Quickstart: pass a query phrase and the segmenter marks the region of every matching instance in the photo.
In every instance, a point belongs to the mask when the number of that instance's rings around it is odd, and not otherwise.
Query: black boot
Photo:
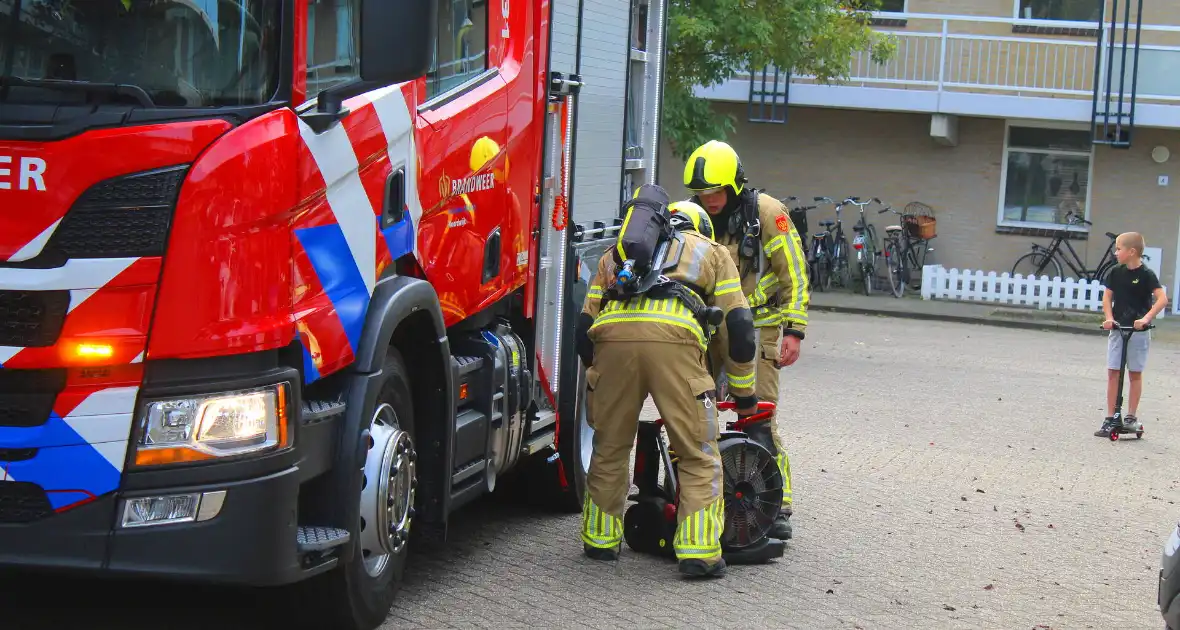
[[[712,564],[699,559],[688,559],[679,561],[679,572],[689,577],[701,578],[706,577],[714,577],[719,578],[724,576],[726,572],[726,564],[723,558]]]
[[[793,535],[793,531],[792,526],[789,520],[790,512],[780,511],[773,524],[767,534],[768,537],[783,540],[790,540]]]
[[[584,554],[591,559],[601,561],[613,561],[618,559],[621,545],[608,548],[604,548],[594,547],[584,543]]]

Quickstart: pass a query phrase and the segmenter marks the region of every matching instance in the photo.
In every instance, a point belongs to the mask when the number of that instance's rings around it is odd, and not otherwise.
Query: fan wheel
[[[783,478],[771,451],[746,436],[723,438],[719,445],[721,456],[724,480],[725,516],[725,528],[721,538],[722,547],[727,550],[740,550],[761,543],[771,528],[781,508],[783,493]]]

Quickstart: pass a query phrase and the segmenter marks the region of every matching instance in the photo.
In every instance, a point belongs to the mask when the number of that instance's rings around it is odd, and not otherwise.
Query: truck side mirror
[[[386,85],[409,81],[422,76],[428,71],[433,55],[437,24],[438,0],[362,0],[360,15],[360,77],[362,81]]]

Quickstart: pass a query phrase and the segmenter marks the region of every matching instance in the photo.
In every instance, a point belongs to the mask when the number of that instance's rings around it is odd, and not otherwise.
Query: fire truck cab
[[[514,477],[544,504],[580,511],[592,432],[585,422],[584,375],[569,332],[596,260],[617,230],[617,209],[629,190],[655,177],[665,0],[0,0],[0,570],[46,568],[310,589],[306,614],[335,628],[373,628],[385,618],[402,577],[409,545],[445,539],[450,515]]]

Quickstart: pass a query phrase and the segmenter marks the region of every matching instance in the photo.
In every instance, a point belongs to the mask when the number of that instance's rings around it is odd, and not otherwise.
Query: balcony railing
[[[1094,95],[1096,38],[1023,36],[1011,33],[1011,26],[1021,20],[985,17],[902,14],[890,17],[906,18],[909,26],[901,29],[881,28],[897,37],[897,52],[891,62],[875,64],[867,52],[855,55],[850,61],[848,79],[840,85],[943,92],[970,92],[1012,96],[1075,99],[1090,99]],[[1136,96],[1140,103],[1180,104],[1180,48],[1180,27],[1143,25]],[[1134,32],[1128,36],[1126,94],[1130,95]],[[1105,43],[1110,41],[1110,23],[1104,25],[1104,56],[1098,76],[1101,86],[1106,86]],[[1122,65],[1121,48],[1116,47],[1113,88],[1117,98],[1119,73]],[[796,84],[815,83],[814,76],[796,75],[790,80]],[[750,72],[740,72],[737,81],[749,81]],[[1119,46],[1123,40],[1120,28],[1115,29]]]

